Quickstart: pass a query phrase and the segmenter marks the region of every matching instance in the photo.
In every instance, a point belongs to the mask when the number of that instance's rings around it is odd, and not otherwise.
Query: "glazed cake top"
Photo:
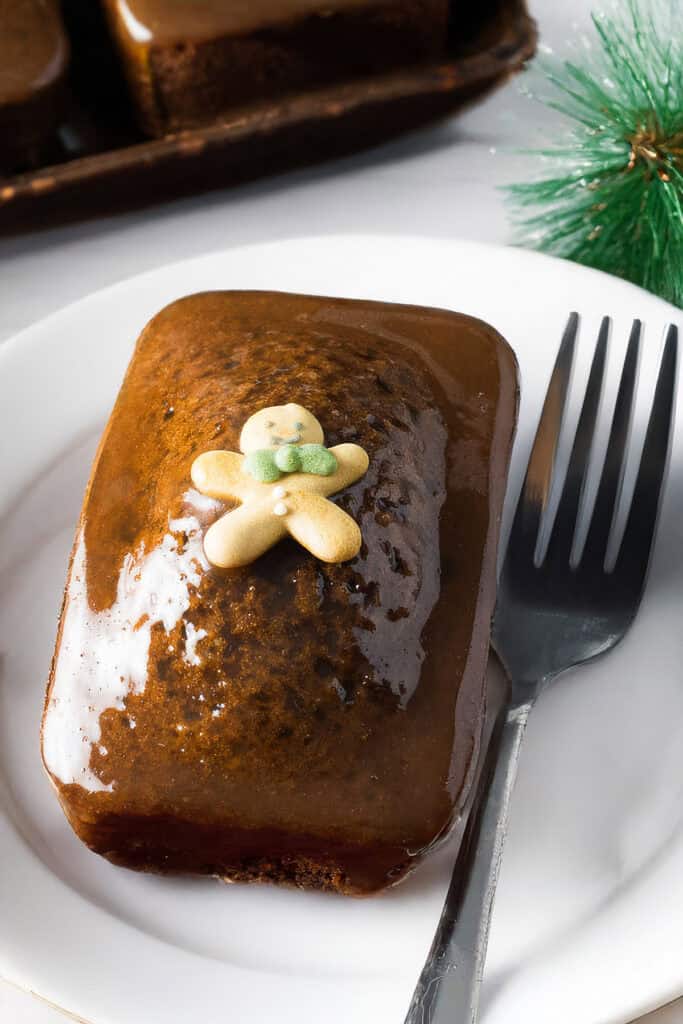
[[[130,36],[136,43],[162,45],[187,41],[197,42],[227,35],[239,35],[265,28],[284,25],[312,16],[328,17],[339,12],[391,6],[397,0],[226,0],[133,0],[107,0],[117,12]]]

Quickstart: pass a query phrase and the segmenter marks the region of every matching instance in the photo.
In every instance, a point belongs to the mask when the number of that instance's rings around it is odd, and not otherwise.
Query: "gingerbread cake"
[[[55,135],[63,109],[65,80],[69,49],[56,0],[0,0],[0,173],[34,165],[46,156],[46,148]]]
[[[481,741],[490,622],[495,598],[496,547],[517,403],[517,366],[509,347],[491,326],[457,313],[420,307],[262,292],[212,292],[185,297],[162,310],[141,334],[94,463],[75,539],[41,730],[44,763],[72,828],[91,849],[120,865],[156,872],[192,872],[232,880],[266,880],[357,894],[370,894],[402,879],[449,829],[468,796]]]
[[[285,102],[288,93],[436,58],[446,50],[449,0],[222,0],[104,0],[113,35],[124,60],[133,97],[144,130],[156,136],[205,123],[235,108],[267,97]]]

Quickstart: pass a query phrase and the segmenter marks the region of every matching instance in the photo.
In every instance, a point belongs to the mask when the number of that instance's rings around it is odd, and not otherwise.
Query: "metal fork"
[[[641,323],[634,320],[621,376],[604,464],[583,551],[578,562],[572,553],[582,505],[601,395],[607,353],[609,318],[602,320],[558,508],[545,555],[537,549],[551,491],[578,330],[578,314],[571,313],[553,371],[514,519],[500,578],[492,641],[511,678],[511,698],[501,717],[495,761],[470,820],[432,946],[413,996],[405,1024],[472,1024],[476,1022],[492,907],[506,833],[511,796],[527,719],[543,685],[561,673],[610,650],[622,639],[636,616],[645,585],[668,462],[673,421],[677,357],[677,327],[668,328],[636,481],[622,540],[613,566],[606,561],[622,489],[638,370]]]

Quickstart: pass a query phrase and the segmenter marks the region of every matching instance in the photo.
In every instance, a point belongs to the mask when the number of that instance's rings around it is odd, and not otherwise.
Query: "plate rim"
[[[49,343],[49,333],[60,319],[76,314],[89,305],[109,301],[119,292],[125,292],[132,287],[143,288],[153,279],[160,279],[169,274],[176,274],[187,266],[235,258],[236,254],[295,246],[307,249],[321,245],[332,246],[339,244],[419,245],[451,251],[456,250],[492,254],[504,260],[514,254],[515,260],[526,263],[530,267],[545,265],[571,277],[579,284],[581,279],[600,277],[609,282],[610,295],[618,299],[620,290],[633,298],[635,304],[640,295],[661,307],[663,318],[681,325],[683,312],[660,298],[635,285],[604,273],[544,254],[511,246],[466,240],[435,238],[411,234],[405,235],[351,233],[299,236],[217,250],[192,257],[167,263],[139,274],[132,274],[65,305],[19,331],[0,343],[0,381],[11,379],[14,362],[30,358],[31,352]],[[673,998],[683,989],[683,971],[676,982],[672,979],[670,991],[650,999],[646,997],[645,1004],[633,1012],[644,1012]],[[111,922],[126,928],[132,927],[112,917],[100,908],[88,905]],[[165,942],[146,933],[145,940],[154,943],[160,942],[164,948],[175,948]],[[243,969],[233,964],[223,964],[222,970],[239,971]],[[30,992],[36,986],[28,983],[18,982],[21,987]],[[175,950],[184,957],[198,956],[185,950]],[[6,973],[4,960],[0,960],[0,973]],[[56,1006],[66,1005],[63,999],[55,999]],[[79,894],[70,889],[70,896],[82,899]],[[40,862],[41,868],[49,873],[47,866]],[[677,402],[683,401],[680,389]],[[31,857],[38,859],[34,851],[30,850]],[[0,934],[0,958],[3,945]],[[331,981],[332,989],[339,983]],[[5,818],[0,813],[0,825]]]
[[[14,354],[19,347],[31,342],[30,335],[38,329],[48,329],[56,319],[94,301],[104,297],[134,283],[141,285],[158,276],[213,259],[221,259],[238,253],[295,245],[312,246],[354,242],[366,244],[415,244],[493,253],[504,258],[512,252],[521,261],[554,267],[579,278],[602,278],[612,288],[622,289],[627,293],[642,296],[648,302],[654,302],[669,310],[674,320],[683,323],[683,311],[659,296],[638,285],[599,269],[588,267],[565,258],[511,244],[481,242],[477,240],[454,238],[439,238],[411,233],[383,234],[376,232],[337,232],[332,234],[311,234],[292,236],[209,251],[190,257],[166,262],[156,267],[122,277],[111,283],[86,294],[63,305],[0,341],[0,362]]]

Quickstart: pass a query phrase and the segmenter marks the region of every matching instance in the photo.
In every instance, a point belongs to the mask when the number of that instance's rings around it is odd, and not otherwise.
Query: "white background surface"
[[[245,243],[303,235],[343,232],[396,233],[502,242],[510,238],[498,184],[529,177],[533,159],[513,153],[531,141],[531,126],[541,124],[552,134],[552,119],[520,97],[513,83],[465,116],[360,156],[248,186],[172,203],[144,212],[31,234],[20,238],[0,240],[0,341],[65,304],[108,284],[169,261]],[[539,20],[544,42],[554,46],[576,30],[569,19],[583,21],[590,4],[585,0],[576,0],[570,5],[558,0],[535,0],[530,7]],[[65,1018],[10,987],[0,984],[0,1024],[55,1024]],[[647,1024],[682,1024],[683,1005],[647,1019]]]

